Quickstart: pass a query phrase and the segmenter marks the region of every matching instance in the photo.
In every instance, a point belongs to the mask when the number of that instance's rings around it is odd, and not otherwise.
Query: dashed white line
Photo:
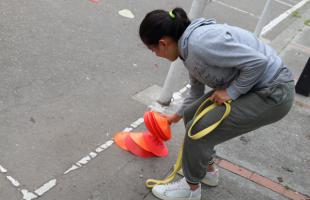
[[[17,180],[10,176],[6,176],[7,178],[12,184],[13,185],[16,187],[20,186],[20,184]]]
[[[64,174],[66,174],[79,168],[78,166],[74,165],[72,165],[69,169],[64,172]]]
[[[2,166],[0,164],[0,172],[2,173],[6,173],[7,171],[7,169],[6,169]]]
[[[139,118],[139,119],[132,123],[131,126],[131,127],[136,128],[141,124],[144,122],[143,118]]]
[[[304,5],[310,1],[308,0],[302,0],[297,4],[274,19],[265,26],[264,27],[261,33],[261,36],[265,35],[265,34],[271,30],[276,26],[290,15],[295,11],[300,8]]]
[[[39,188],[35,190],[35,193],[40,196],[47,192],[48,191],[55,186],[57,181],[56,179],[53,179],[43,185]]]
[[[95,152],[91,152],[86,156],[85,156],[79,160],[79,161],[72,165],[69,169],[64,172],[64,175],[69,173],[70,172],[78,169],[83,165],[85,165],[90,161],[95,158],[98,154],[106,149],[111,146],[114,142],[113,140],[108,140],[108,141],[101,145],[95,149]]]
[[[132,128],[126,128],[122,131],[125,132],[130,132],[134,129]]]
[[[84,157],[77,162],[77,164],[80,164],[80,166],[83,165],[87,164],[91,159],[91,157],[90,156],[86,156]]]
[[[38,196],[33,193],[28,191],[29,190],[23,189],[21,190],[23,197],[24,200],[29,200],[36,199]]]
[[[11,176],[7,175],[6,177],[9,182],[18,190],[22,193],[23,197],[23,200],[31,200],[36,198],[38,197],[34,194],[25,189],[23,189],[19,188],[20,184],[16,179]],[[4,174],[8,173],[8,170],[1,165],[0,166],[0,172]]]
[[[90,158],[95,158],[98,154],[94,152],[90,152],[89,155],[92,157]]]

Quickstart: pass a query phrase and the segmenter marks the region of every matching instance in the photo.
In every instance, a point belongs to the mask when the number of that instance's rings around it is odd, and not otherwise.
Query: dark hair
[[[172,10],[172,17],[168,11],[160,10],[155,10],[148,13],[140,24],[139,33],[141,39],[146,46],[151,45],[158,44],[159,40],[164,36],[168,36],[177,41],[178,41],[187,27],[191,23],[185,11],[181,8],[176,8]]]

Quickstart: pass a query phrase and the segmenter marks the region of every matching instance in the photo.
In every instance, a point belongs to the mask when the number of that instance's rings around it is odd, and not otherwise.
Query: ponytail
[[[180,38],[190,23],[191,23],[185,11],[181,8],[176,8],[171,11],[157,10],[152,11],[147,14],[143,20],[140,25],[139,32],[140,37],[144,44],[148,46],[151,45],[156,45],[163,36],[167,36],[170,37],[177,42]]]

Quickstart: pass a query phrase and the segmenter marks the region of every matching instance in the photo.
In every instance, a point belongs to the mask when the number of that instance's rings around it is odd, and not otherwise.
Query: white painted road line
[[[6,169],[2,166],[0,164],[0,172],[2,173],[6,173],[7,171],[7,169]]]
[[[304,5],[310,1],[308,0],[303,0],[301,1],[290,9],[286,11],[276,18],[274,19],[265,26],[264,27],[262,31],[261,36],[265,35],[267,33],[271,30],[276,26],[290,15],[295,11],[300,8]]]
[[[289,7],[293,7],[295,5],[291,4],[290,4],[286,2],[284,2],[280,0],[274,0],[277,2],[284,5]]]
[[[91,152],[87,155],[82,158],[77,162],[74,164],[67,170],[63,173],[65,175],[72,171],[79,169],[82,165],[86,165],[87,163],[93,159],[100,153],[111,146],[114,142],[113,140],[108,140],[108,141],[96,148],[95,147],[95,152]]]
[[[241,9],[225,3],[218,0],[213,1],[219,4],[234,10],[241,12],[245,14],[247,14],[255,18],[259,18],[260,17],[252,13]]]
[[[29,190],[23,189],[22,188],[21,192],[23,196],[23,200],[29,200],[36,199],[38,196],[34,194],[33,193],[28,191]]]
[[[16,187],[20,186],[20,184],[17,180],[10,176],[6,176],[8,180],[12,183],[12,185]]]
[[[126,128],[122,131],[125,132],[130,132],[134,129],[132,128]]]
[[[16,180],[16,179],[9,175],[6,176],[6,177],[8,181],[12,184],[12,186],[22,193],[23,197],[23,200],[31,200],[36,198],[38,197],[34,194],[30,192],[27,191],[29,190],[19,188],[20,184],[20,182]],[[7,174],[8,172],[8,170],[1,165],[0,166],[0,172],[4,174]]]
[[[131,127],[136,128],[144,122],[143,118],[140,118],[138,119],[130,125]]]
[[[48,191],[55,186],[57,181],[55,180],[57,179],[53,179],[43,185],[39,188],[35,190],[35,193],[40,196],[47,192]]]

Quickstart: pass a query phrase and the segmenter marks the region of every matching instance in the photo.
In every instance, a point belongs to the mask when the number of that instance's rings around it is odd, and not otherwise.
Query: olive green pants
[[[231,103],[231,112],[227,118],[213,131],[201,139],[195,140],[190,139],[186,134],[184,141],[184,146],[182,158],[182,166],[184,174],[188,182],[195,184],[200,182],[206,174],[206,170],[209,162],[212,158],[214,154],[214,149],[215,145],[222,143],[228,140],[254,130],[258,128],[277,121],[284,117],[289,111],[292,106],[295,92],[294,87],[294,82],[284,83],[271,87],[251,92],[241,96]],[[200,119],[192,129],[192,135],[204,129],[220,119],[225,111],[225,106],[223,105],[215,108]],[[211,95],[213,91],[211,91],[195,102],[186,109],[184,113],[184,121],[187,133],[193,121],[193,117],[196,111],[202,102]]]

